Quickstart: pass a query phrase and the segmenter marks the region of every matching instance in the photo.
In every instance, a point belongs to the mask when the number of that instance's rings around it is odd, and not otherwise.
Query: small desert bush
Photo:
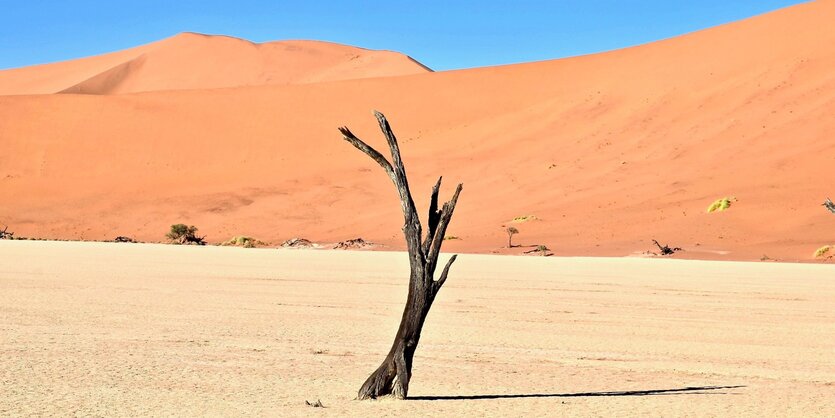
[[[220,245],[227,246],[237,246],[247,248],[255,248],[258,246],[264,245],[265,243],[248,236],[236,236]]]
[[[708,213],[727,210],[731,206],[732,202],[737,200],[731,196],[726,198],[722,198],[715,201],[708,207],[707,212]]]
[[[512,222],[519,223],[536,220],[538,220],[538,218],[534,215],[526,215],[522,216],[518,216],[514,218],[513,218]]]
[[[461,239],[457,236],[452,235],[450,236],[446,236],[445,235],[444,240],[459,240]]]
[[[198,237],[196,234],[198,229],[194,226],[188,226],[184,224],[174,224],[166,235],[166,236],[173,244],[188,244],[205,245],[204,237]]]
[[[832,250],[833,246],[829,245],[825,245],[817,249],[814,254],[814,258],[820,258],[825,256]]]

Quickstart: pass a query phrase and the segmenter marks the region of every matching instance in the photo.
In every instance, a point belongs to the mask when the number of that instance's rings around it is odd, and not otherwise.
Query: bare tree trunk
[[[406,398],[411,377],[412,362],[426,317],[438,292],[445,282],[450,268],[457,256],[453,255],[446,264],[436,281],[434,275],[443,240],[462,188],[459,183],[451,200],[443,204],[442,208],[438,209],[438,195],[441,184],[441,177],[432,189],[426,234],[422,241],[422,227],[409,188],[397,141],[384,115],[376,110],[374,114],[386,139],[391,152],[391,163],[381,154],[358,138],[346,127],[339,128],[345,140],[377,162],[388,174],[398,191],[405,222],[403,228],[408,250],[411,270],[407,300],[400,325],[391,348],[383,362],[367,379],[358,392],[357,399],[371,399],[390,394],[400,399]]]

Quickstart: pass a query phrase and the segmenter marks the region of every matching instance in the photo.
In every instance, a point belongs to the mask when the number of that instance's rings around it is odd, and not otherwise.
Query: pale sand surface
[[[627,258],[552,258],[461,255],[430,316],[417,354],[410,395],[441,399],[401,401],[352,401],[357,388],[383,357],[396,330],[405,296],[408,267],[404,253],[294,250],[249,250],[234,248],[89,243],[0,241],[0,416],[255,416],[832,416],[835,405],[835,270],[829,265],[717,262]],[[303,401],[321,399],[326,409],[309,408]]]

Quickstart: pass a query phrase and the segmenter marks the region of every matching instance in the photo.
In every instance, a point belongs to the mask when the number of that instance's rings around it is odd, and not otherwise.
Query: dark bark
[[[653,240],[654,244],[659,248],[661,256],[662,255],[671,255],[678,251],[682,251],[682,248],[678,247],[672,248],[667,245],[661,245],[657,240]]]
[[[450,268],[457,256],[453,255],[447,262],[439,277],[435,280],[435,270],[446,230],[451,220],[462,186],[458,185],[452,198],[438,209],[438,195],[441,184],[441,177],[432,189],[426,235],[422,237],[422,226],[409,187],[398,144],[389,124],[382,113],[375,111],[374,114],[385,137],[391,153],[391,163],[380,153],[355,136],[347,127],[339,128],[345,140],[370,157],[382,167],[393,182],[399,194],[404,220],[403,230],[406,241],[411,270],[407,300],[400,325],[389,353],[381,364],[367,379],[358,392],[357,399],[373,399],[381,396],[392,395],[400,399],[407,398],[413,359],[425,320],[434,300],[447,278]]]
[[[825,202],[822,205],[828,210],[832,213],[835,214],[835,204],[830,198],[826,198]]]

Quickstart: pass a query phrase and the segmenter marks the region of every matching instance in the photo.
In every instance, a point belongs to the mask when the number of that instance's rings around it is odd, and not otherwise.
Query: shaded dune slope
[[[102,96],[80,95],[0,96],[0,139],[6,150],[0,157],[0,194],[13,197],[0,202],[0,220],[25,235],[59,238],[103,239],[126,234],[145,240],[160,240],[172,222],[194,223],[214,242],[242,233],[277,242],[297,235],[324,242],[359,237],[402,249],[397,194],[379,167],[342,140],[335,127],[346,124],[362,138],[382,150],[384,143],[369,111],[375,108],[387,113],[400,139],[417,205],[425,208],[432,183],[443,173],[448,193],[457,180],[466,184],[449,233],[462,238],[445,244],[449,251],[506,252],[502,226],[517,216],[534,215],[538,220],[521,223],[514,242],[525,245],[544,244],[561,255],[626,255],[652,249],[651,238],[685,248],[684,257],[700,258],[808,260],[815,248],[835,240],[835,219],[819,205],[832,190],[832,168],[835,164],[835,30],[835,2],[827,0],[804,4],[724,26],[634,48],[568,59],[456,71],[315,83]],[[704,210],[714,200],[728,195],[738,199],[727,212],[708,214]]]

